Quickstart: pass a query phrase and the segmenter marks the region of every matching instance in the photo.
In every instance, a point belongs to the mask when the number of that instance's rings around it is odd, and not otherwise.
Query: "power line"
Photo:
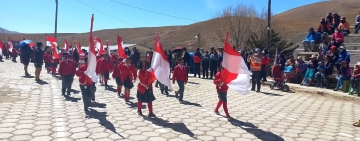
[[[138,27],[132,24],[119,19],[110,15],[95,8],[79,0],[76,1],[78,1],[86,6],[95,10],[105,15],[117,20],[126,24],[130,25],[134,27]]]
[[[137,9],[153,13],[161,15],[170,17],[180,19],[191,21],[193,21],[197,22],[197,20],[195,20],[187,18],[180,17],[171,15],[158,12],[142,8],[134,6],[119,2],[115,0],[110,0],[110,1],[126,6]]]
[[[12,11],[8,10],[0,9],[0,13],[1,12],[7,13],[4,15],[16,15],[18,17],[28,18],[31,17],[33,19],[41,20],[49,22],[47,21],[54,21],[54,19],[48,19],[40,17],[38,17],[31,15],[23,13],[15,12],[17,11]],[[58,23],[61,23],[62,25],[78,28],[83,28],[88,30],[89,27],[90,29],[90,26],[86,26],[78,25],[73,24],[59,21]]]

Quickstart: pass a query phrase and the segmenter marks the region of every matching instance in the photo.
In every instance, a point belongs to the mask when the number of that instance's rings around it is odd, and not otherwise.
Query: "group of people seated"
[[[335,45],[333,46],[339,47],[344,41],[344,36],[346,36],[351,33],[350,30],[350,24],[346,21],[346,17],[342,17],[337,14],[338,13],[333,13],[329,12],[326,18],[322,18],[320,19],[320,23],[316,31],[315,30],[315,29],[310,27],[309,32],[306,36],[305,40],[303,42],[304,50],[305,52],[309,51],[313,53],[315,44],[321,43],[321,42],[325,41],[327,36],[329,35],[333,35],[331,39],[331,46]],[[354,33],[357,34],[360,28],[360,12],[359,14],[355,20],[355,29]]]

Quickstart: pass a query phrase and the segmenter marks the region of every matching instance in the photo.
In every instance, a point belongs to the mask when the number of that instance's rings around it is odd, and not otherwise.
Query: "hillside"
[[[216,40],[214,36],[208,37],[212,33],[211,29],[216,28],[216,23],[223,21],[220,19],[214,19],[206,21],[197,23],[185,26],[174,26],[158,27],[136,28],[109,29],[105,30],[94,31],[92,36],[101,38],[104,45],[107,38],[109,40],[109,44],[113,45],[117,44],[117,34],[123,36],[124,43],[133,44],[137,44],[145,47],[152,48],[154,43],[156,32],[160,33],[161,40],[165,49],[170,49],[174,47],[179,46],[189,47],[190,50],[194,49],[199,46],[197,40],[195,37],[199,32],[203,37],[201,43],[201,47],[208,48],[212,47],[207,44]],[[79,42],[83,45],[88,45],[89,39],[89,33],[81,33],[77,34],[69,33],[61,33],[57,35],[58,42],[60,46],[63,46],[63,40],[66,39],[71,42],[73,38]],[[41,34],[5,34],[5,36],[11,36],[13,40],[20,40],[23,35],[27,39],[44,42],[46,35],[54,36],[54,33],[48,34],[43,33]]]
[[[321,18],[326,17],[328,12],[337,12],[340,16],[344,16],[346,17],[348,22],[352,25],[354,25],[354,21],[356,16],[359,14],[360,10],[360,0],[330,0],[332,1],[328,1],[320,2],[299,7],[286,11],[277,15],[275,15],[275,18],[280,20],[281,21],[286,25],[285,29],[288,31],[306,31],[310,27],[317,27]]]

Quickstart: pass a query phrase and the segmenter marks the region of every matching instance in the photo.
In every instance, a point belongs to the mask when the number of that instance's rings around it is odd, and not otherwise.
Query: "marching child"
[[[61,62],[60,61],[59,69],[58,71],[62,79],[62,95],[65,95],[65,92],[67,92],[67,95],[70,95],[71,88],[74,78],[74,76],[76,72],[76,65],[74,61],[70,59],[69,58],[69,54],[65,52],[62,55],[63,58]]]
[[[118,96],[120,97],[122,85],[124,84],[122,84],[121,75],[121,71],[118,67],[119,65],[123,65],[123,61],[122,63],[123,59],[120,57],[119,56],[117,60],[115,60],[115,62],[113,70],[112,77],[116,80],[117,88]]]
[[[137,76],[137,71],[135,67],[132,64],[131,60],[129,56],[128,55],[124,61],[125,63],[122,64],[118,66],[118,69],[121,70],[121,80],[125,89],[124,94],[125,95],[124,97],[126,102],[129,102],[130,96],[130,89],[132,89],[134,85],[132,84],[135,83]]]
[[[182,57],[178,59],[178,64],[174,69],[172,80],[174,85],[176,80],[180,89],[177,91],[175,91],[175,97],[178,98],[180,103],[182,104],[184,103],[183,99],[184,89],[185,89],[184,85],[187,83],[188,79],[187,69],[185,65],[184,64],[184,59]],[[180,95],[179,97],[177,96]]]
[[[91,78],[87,76],[84,72],[87,71],[87,62],[88,58],[86,58],[84,59],[85,63],[79,67],[79,68],[76,72],[76,76],[80,77],[79,78],[80,87],[82,94],[84,107],[84,111],[87,112],[88,112],[88,108],[91,102],[91,101],[94,97],[94,84],[91,79]]]
[[[216,86],[217,91],[219,100],[217,105],[214,111],[217,115],[221,115],[220,114],[218,110],[219,109],[221,105],[223,105],[223,109],[225,113],[228,120],[232,119],[231,118],[228,112],[227,105],[227,94],[228,86],[221,81],[221,75],[222,69],[220,66],[219,71],[216,75],[214,81],[213,81]]]
[[[101,78],[102,76],[105,84],[105,89],[109,88],[107,83],[109,78],[109,75],[112,70],[112,63],[110,59],[109,60],[109,55],[106,53],[102,54],[103,58],[97,61],[97,67],[96,69],[99,73]]]
[[[44,52],[43,59],[45,64],[45,68],[47,71],[47,73],[50,73],[51,69],[51,60],[52,56],[49,50],[47,50],[45,54]]]
[[[148,64],[144,61],[146,60],[142,60],[139,62],[139,66],[140,70],[138,74],[139,78],[138,88],[137,92],[138,106],[138,115],[142,115],[142,111],[141,110],[143,101],[144,102],[148,103],[149,115],[147,116],[152,117],[156,117],[156,116],[153,112],[152,105],[152,101],[156,100],[155,99],[153,92],[152,84],[156,79],[152,72],[148,71]]]
[[[51,54],[51,59],[52,57],[51,62],[51,68],[52,76],[56,76],[56,70],[59,63],[59,58],[54,58],[53,54],[52,56]]]

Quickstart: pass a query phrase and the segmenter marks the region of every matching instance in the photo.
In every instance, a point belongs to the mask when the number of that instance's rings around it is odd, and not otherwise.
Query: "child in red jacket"
[[[109,75],[112,70],[112,63],[110,59],[109,60],[109,55],[106,53],[102,54],[103,58],[97,61],[97,67],[96,69],[97,71],[103,79],[105,84],[105,89],[109,88],[107,83],[109,78]]]
[[[89,113],[88,108],[90,104],[92,99],[94,99],[95,83],[93,83],[90,77],[85,74],[85,71],[87,71],[87,62],[88,58],[85,58],[84,61],[85,63],[79,67],[79,68],[76,72],[76,76],[80,77],[79,78],[80,87],[82,94],[84,109],[84,110],[87,114],[88,111]]]
[[[45,64],[45,68],[47,71],[47,73],[50,73],[51,69],[51,54],[49,50],[47,50],[45,54],[44,52],[43,59]]]
[[[121,75],[121,71],[118,67],[119,65],[123,65],[123,61],[122,63],[123,59],[120,57],[117,58],[119,59],[115,60],[115,63],[113,69],[112,77],[116,80],[117,88],[118,96],[120,97],[122,87],[123,83],[122,85]]]
[[[51,57],[51,68],[52,76],[56,76],[56,69],[59,63],[59,58],[55,58],[52,54]]]
[[[123,85],[125,89],[124,93],[125,95],[125,101],[128,102],[129,102],[130,96],[130,88],[131,90],[134,86],[133,83],[135,83],[137,76],[137,71],[135,67],[132,64],[130,57],[128,56],[124,61],[125,63],[119,65],[118,68],[120,71],[121,69],[121,80]]]
[[[185,65],[184,64],[184,60],[183,58],[179,58],[178,60],[178,64],[174,69],[172,80],[174,85],[175,84],[175,80],[177,81],[179,88],[179,90],[177,91],[175,91],[175,97],[178,98],[180,103],[183,104],[183,95],[185,87],[183,86],[187,83],[188,79],[187,69]],[[177,96],[180,95],[179,97]]]
[[[142,110],[141,112],[142,104],[143,102],[148,103],[149,115],[147,116],[151,117],[155,117],[157,116],[153,113],[152,102],[156,99],[153,93],[153,89],[152,84],[156,79],[152,72],[149,72],[148,70],[149,66],[146,62],[145,60],[141,60],[139,66],[140,70],[138,73],[139,80],[137,92],[138,106],[138,115],[142,115]]]
[[[62,53],[62,58],[63,58],[61,62],[60,63],[58,72],[62,79],[62,95],[65,95],[65,92],[67,92],[67,95],[70,95],[71,88],[74,78],[74,76],[76,72],[76,65],[74,61],[70,59],[69,58],[69,54],[65,52],[66,53]]]
[[[357,89],[359,85],[360,75],[360,63],[357,63],[354,67],[353,74],[352,72],[351,79],[351,86],[352,88],[350,92],[352,94],[357,92]],[[358,95],[360,95],[359,93]]]
[[[228,112],[227,105],[227,94],[228,86],[221,81],[221,74],[222,68],[219,68],[219,73],[218,71],[213,81],[216,86],[217,91],[219,100],[217,105],[214,111],[217,115],[221,115],[220,114],[218,111],[218,110],[222,104],[223,105],[223,109],[225,113],[228,120],[232,119],[231,118]]]

